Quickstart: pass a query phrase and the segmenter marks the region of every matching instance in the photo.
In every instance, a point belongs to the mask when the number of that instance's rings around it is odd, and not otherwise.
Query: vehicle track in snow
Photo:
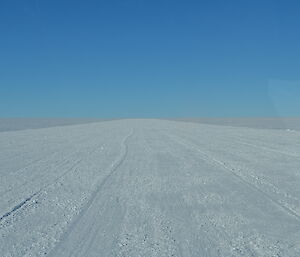
[[[241,182],[253,190],[254,190],[260,193],[267,199],[274,203],[277,206],[295,218],[299,221],[300,221],[300,214],[298,213],[294,210],[282,204],[261,189],[256,186],[248,181],[236,172],[236,170],[241,170],[234,167],[232,167],[225,162],[222,161],[214,157],[210,154],[206,152],[198,146],[197,145],[186,140],[181,137],[172,135],[171,138],[174,138],[174,140],[194,150],[199,153],[202,157],[204,159],[208,161],[208,162],[212,162],[221,167]],[[166,136],[171,136],[167,134],[166,134]]]
[[[39,196],[43,191],[57,183],[58,181],[66,176],[70,173],[75,171],[77,166],[83,161],[83,158],[79,158],[74,161],[74,163],[69,168],[58,176],[51,180],[51,182],[44,185],[36,191],[22,201],[11,208],[11,210],[5,213],[1,216],[0,217],[0,222],[5,219],[11,217],[9,216],[13,215],[23,207],[24,207],[29,203],[34,200],[34,198]],[[76,152],[78,153],[73,153],[66,159],[62,161],[55,165],[55,169],[58,169],[68,162],[69,162],[69,158],[81,152]],[[91,154],[96,151],[100,147],[98,146],[93,149],[93,150],[88,153]],[[25,182],[21,185],[19,186],[25,186],[30,182],[32,182],[32,180]],[[38,179],[42,181],[45,180],[43,177],[35,177],[35,179]],[[12,189],[1,194],[1,197],[5,196],[5,193],[9,193]]]
[[[74,171],[74,168],[83,160],[77,160],[72,166],[71,168],[70,168],[61,175],[56,178],[50,183],[44,186],[21,202],[16,205],[9,211],[4,214],[0,217],[0,222],[4,219],[9,217],[12,215],[22,207],[24,206],[31,201],[36,197],[43,191],[47,189],[49,187],[58,182],[58,180],[62,178],[72,171]],[[26,183],[25,183],[22,185],[26,185]]]
[[[59,240],[58,244],[55,247],[49,254],[48,256],[54,256],[52,257],[59,256],[59,252],[63,249],[63,245],[64,243],[72,232],[76,227],[76,226],[89,209],[97,196],[101,191],[105,184],[107,184],[110,179],[117,173],[119,167],[124,161],[127,155],[128,151],[128,147],[127,142],[134,132],[132,131],[122,140],[121,145],[121,150],[120,154],[117,158],[111,165],[111,166],[107,171],[108,174],[97,184],[96,188],[92,193],[89,198],[89,199],[82,208],[80,212],[78,214],[72,221],[68,228]]]
[[[0,150],[3,156],[18,154],[18,164],[5,159],[2,166],[11,171],[47,153],[47,142],[52,144],[48,151],[58,148],[57,154],[18,172],[20,183],[12,176],[7,178],[7,183],[0,183],[1,190],[11,188],[10,196],[11,206],[6,211],[1,207],[0,234],[0,251],[2,257],[37,257],[41,256],[80,257],[136,257],[140,256],[155,257],[241,257],[300,256],[300,230],[298,202],[289,201],[281,194],[290,185],[291,196],[297,196],[299,181],[297,177],[297,157],[258,148],[260,144],[271,149],[298,154],[297,133],[272,132],[270,137],[261,131],[232,128],[223,129],[219,126],[209,126],[157,120],[123,120],[79,127],[58,128],[40,132],[36,130],[24,135],[20,133],[12,134],[11,138],[0,138],[10,148]],[[278,194],[266,186],[267,178],[280,190]],[[258,146],[249,146],[239,143],[244,139]],[[1,206],[7,206],[6,198],[1,197]],[[272,141],[272,135],[276,140],[276,135],[282,136],[279,141]],[[26,144],[35,151],[28,154]],[[286,184],[274,184],[280,179]],[[264,183],[255,180],[256,174]],[[23,143],[23,149],[17,149]]]

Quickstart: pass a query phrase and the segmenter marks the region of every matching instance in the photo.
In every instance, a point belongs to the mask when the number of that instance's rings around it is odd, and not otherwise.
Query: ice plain
[[[268,256],[295,257],[300,256],[300,131],[235,127],[160,120],[131,119],[47,128],[0,132],[0,256],[57,256],[116,257],[155,256],[210,256]]]

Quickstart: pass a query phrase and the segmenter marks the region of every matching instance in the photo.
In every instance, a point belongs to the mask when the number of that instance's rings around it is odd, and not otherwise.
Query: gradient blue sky
[[[0,0],[0,117],[97,117],[101,118],[120,117],[162,117],[237,116],[300,116],[300,0],[278,0],[227,1],[208,0],[204,1],[148,0],[109,0],[105,1],[97,0]]]

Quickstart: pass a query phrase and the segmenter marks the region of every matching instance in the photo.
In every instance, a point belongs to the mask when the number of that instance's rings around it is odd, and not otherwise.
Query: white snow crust
[[[0,133],[0,257],[30,256],[73,257],[139,257],[163,256],[199,257],[232,256],[295,257],[300,256],[300,131],[293,131],[220,126],[160,120],[131,120],[130,119],[87,124]]]

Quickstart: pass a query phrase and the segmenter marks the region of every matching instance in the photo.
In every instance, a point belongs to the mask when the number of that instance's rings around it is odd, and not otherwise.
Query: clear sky
[[[195,1],[185,0],[83,0],[0,0],[0,117],[95,117],[104,118],[129,117],[272,116],[281,115],[288,116],[300,115],[300,0],[294,0],[218,0]]]

